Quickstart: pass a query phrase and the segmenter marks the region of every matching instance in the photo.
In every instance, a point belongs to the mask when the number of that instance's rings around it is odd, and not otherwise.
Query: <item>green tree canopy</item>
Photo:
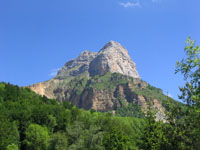
[[[200,148],[200,48],[199,46],[195,44],[195,41],[188,38],[186,42],[185,52],[187,57],[179,62],[177,62],[176,69],[176,73],[180,72],[181,73],[182,73],[186,82],[184,87],[181,87],[180,90],[183,93],[179,97],[187,104],[187,108],[185,114],[185,122],[184,122],[187,126],[186,130],[185,131],[185,136],[190,138],[185,141],[189,148],[187,149],[192,149],[199,150]]]
[[[48,131],[46,127],[43,127],[37,124],[30,124],[25,133],[26,136],[25,141],[27,148],[27,149],[32,150],[47,150],[49,137]]]

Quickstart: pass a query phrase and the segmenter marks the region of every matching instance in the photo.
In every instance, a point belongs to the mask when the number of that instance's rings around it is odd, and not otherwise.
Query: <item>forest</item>
[[[175,73],[181,73],[186,86],[179,88],[182,93],[179,97],[182,101],[184,105],[171,105],[170,100],[166,103],[167,108],[166,112],[166,121],[156,121],[155,117],[156,111],[152,107],[150,101],[144,114],[135,115],[135,117],[121,117],[124,115],[113,115],[111,112],[103,113],[92,110],[87,111],[79,108],[66,101],[62,102],[58,102],[54,99],[48,99],[47,97],[38,95],[31,91],[30,89],[16,86],[9,83],[0,82],[0,149],[3,150],[200,150],[200,48],[195,43],[195,41],[188,38],[185,49],[186,54],[186,58],[177,63]]]

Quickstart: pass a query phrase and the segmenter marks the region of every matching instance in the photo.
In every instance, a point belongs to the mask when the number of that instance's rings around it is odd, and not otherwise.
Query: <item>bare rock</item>
[[[92,60],[96,57],[96,53],[95,52],[91,52],[87,50],[83,52],[77,57],[77,58],[67,62],[58,72],[56,78],[63,79],[67,78],[68,77],[72,77],[80,75],[84,73],[88,73],[89,65]]]
[[[89,66],[89,70],[90,76],[100,75],[104,75],[105,73],[110,72],[114,73],[115,72],[130,76],[134,78],[140,78],[140,77],[136,69],[136,65],[132,60],[129,55],[127,50],[122,46],[118,43],[113,41],[111,41],[105,45],[97,54],[97,55],[91,62]]]

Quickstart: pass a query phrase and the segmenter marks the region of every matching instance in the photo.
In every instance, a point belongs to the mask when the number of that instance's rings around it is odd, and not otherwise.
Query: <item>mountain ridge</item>
[[[80,108],[89,109],[94,109],[102,112],[113,111],[113,113],[117,113],[119,108],[125,108],[132,104],[139,107],[144,111],[147,106],[148,100],[152,103],[154,108],[157,110],[157,119],[160,120],[160,119],[165,120],[165,109],[164,105],[166,101],[167,97],[162,92],[162,91],[156,88],[152,88],[149,84],[141,79],[137,71],[135,62],[133,62],[126,49],[120,44],[114,41],[110,41],[98,52],[91,52],[87,50],[83,52],[76,58],[65,63],[65,65],[60,69],[55,77],[47,81],[31,85],[29,88],[34,91],[38,94],[47,96],[49,98],[54,98],[60,101],[70,101],[74,105]]]
[[[90,76],[98,75],[102,75],[108,72],[110,72],[114,73],[115,72],[134,77],[135,78],[140,78],[140,77],[137,71],[135,62],[133,62],[126,49],[119,43],[111,40],[111,41],[104,45],[102,49],[99,50],[99,52],[94,52],[87,50],[83,51],[78,57],[67,62],[65,64],[58,72],[55,78],[60,78],[64,77],[65,78],[71,76],[77,76],[85,72],[88,72]]]

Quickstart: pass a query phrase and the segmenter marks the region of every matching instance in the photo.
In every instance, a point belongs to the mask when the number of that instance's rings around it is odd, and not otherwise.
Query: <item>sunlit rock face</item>
[[[121,73],[121,74],[130,76],[134,78],[140,78],[136,68],[136,65],[132,60],[129,55],[127,50],[122,46],[118,43],[113,41],[111,41],[105,45],[97,54],[96,56],[91,62],[89,66],[89,70],[90,76],[101,75],[102,75],[108,72],[117,73]]]

